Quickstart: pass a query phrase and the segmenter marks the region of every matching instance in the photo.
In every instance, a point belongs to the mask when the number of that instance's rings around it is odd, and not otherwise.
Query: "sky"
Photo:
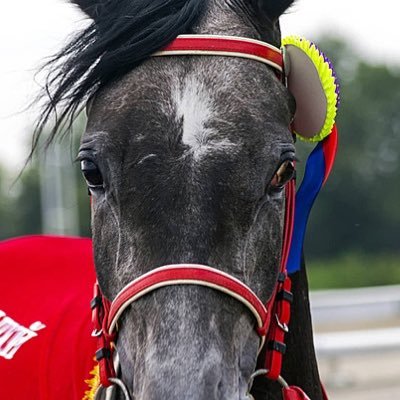
[[[28,111],[24,110],[34,99],[39,87],[35,80],[35,73],[45,58],[60,49],[69,36],[86,24],[84,16],[64,0],[23,0],[16,2],[3,2],[0,6],[0,164],[8,168],[11,173],[17,173],[28,151],[29,136],[38,111],[33,107]],[[400,66],[400,24],[398,19],[400,14],[400,2],[396,0],[382,0],[378,3],[359,0],[337,0],[330,2],[319,0],[298,0],[294,7],[281,19],[283,35],[298,34],[314,41],[324,33],[339,35],[353,44],[356,52],[372,62],[383,63]]]

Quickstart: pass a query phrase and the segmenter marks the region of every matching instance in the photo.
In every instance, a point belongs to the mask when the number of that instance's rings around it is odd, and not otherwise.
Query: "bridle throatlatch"
[[[103,388],[118,384],[123,392],[128,393],[122,382],[118,380],[113,361],[117,334],[117,322],[127,307],[147,294],[162,287],[176,285],[199,285],[219,291],[240,301],[255,317],[256,324],[255,328],[260,338],[259,356],[266,354],[261,364],[263,368],[252,375],[251,382],[256,376],[263,375],[280,383],[284,400],[310,400],[300,387],[289,386],[281,376],[283,356],[286,350],[285,335],[289,331],[290,310],[293,297],[291,290],[291,281],[288,275],[288,261],[290,257],[291,273],[299,269],[299,261],[307,218],[313,202],[318,192],[331,170],[336,150],[337,136],[336,127],[331,126],[331,136],[325,136],[314,151],[314,157],[323,161],[319,163],[312,163],[310,177],[304,179],[305,187],[302,192],[310,188],[311,194],[309,198],[303,195],[302,200],[305,204],[295,204],[295,183],[293,179],[285,186],[285,218],[283,244],[281,260],[278,276],[273,293],[265,305],[249,287],[234,277],[211,266],[192,264],[178,264],[159,267],[137,278],[124,287],[111,302],[103,296],[97,283],[95,284],[94,295],[91,305],[94,328],[93,335],[98,338],[98,348],[96,358],[99,364],[100,383]],[[285,74],[284,51],[266,43],[251,39],[225,36],[181,35],[164,50],[154,56],[189,55],[211,55],[241,57],[263,62],[276,70],[279,79],[286,83],[289,77]],[[297,125],[301,128],[316,128],[302,121]],[[295,68],[291,59],[290,70]],[[124,395],[129,400],[129,394]]]

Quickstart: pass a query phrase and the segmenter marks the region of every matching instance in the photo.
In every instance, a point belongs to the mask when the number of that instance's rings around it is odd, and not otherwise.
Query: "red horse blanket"
[[[95,275],[92,258],[92,247],[90,239],[38,236],[33,236],[7,240],[0,243],[0,398],[10,400],[81,400],[89,397],[89,382],[95,363],[93,359],[97,342],[91,337],[92,326],[91,321],[90,302]]]

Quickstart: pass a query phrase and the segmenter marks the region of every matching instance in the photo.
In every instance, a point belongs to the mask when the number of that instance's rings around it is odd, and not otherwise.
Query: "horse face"
[[[152,58],[116,81],[103,87],[91,102],[87,128],[82,140],[79,156],[92,196],[92,226],[97,275],[104,294],[111,299],[131,280],[154,268],[167,264],[186,263],[206,264],[226,271],[251,287],[264,302],[271,294],[278,270],[282,241],[284,192],[276,180],[276,171],[286,162],[294,159],[294,149],[289,126],[294,111],[291,97],[273,71],[255,61],[224,57],[185,57]],[[255,370],[259,340],[255,331],[253,318],[244,306],[223,294],[204,287],[181,286],[160,289],[142,298],[125,312],[121,320],[117,346],[121,361],[123,378],[137,399],[185,398],[196,399],[244,399],[250,374]],[[247,3],[217,1],[209,4],[207,11],[193,31],[197,33],[224,34],[252,37],[261,37],[254,25],[249,23],[254,11]],[[261,35],[280,36],[272,28]]]

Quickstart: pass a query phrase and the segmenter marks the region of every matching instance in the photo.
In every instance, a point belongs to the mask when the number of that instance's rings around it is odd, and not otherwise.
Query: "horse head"
[[[283,0],[196,0],[164,1],[133,0],[117,2],[77,1],[77,5],[93,19],[92,25],[66,48],[60,60],[67,56],[55,102],[67,100],[67,112],[76,111],[84,98],[90,96],[87,127],[82,139],[78,157],[92,197],[92,227],[96,270],[100,287],[106,297],[112,301],[128,282],[160,266],[179,263],[204,264],[228,273],[247,285],[265,302],[270,298],[277,279],[281,254],[285,203],[284,186],[292,178],[295,152],[290,126],[295,110],[294,100],[273,69],[253,60],[220,56],[148,57],[182,33],[240,36],[261,40],[279,47],[281,38],[278,19],[293,1]],[[229,296],[202,286],[185,285],[164,287],[149,293],[124,311],[118,324],[117,349],[120,361],[122,378],[134,399],[161,399],[184,398],[195,400],[247,399],[248,382],[256,367],[260,339],[254,328],[254,318],[245,306]]]

